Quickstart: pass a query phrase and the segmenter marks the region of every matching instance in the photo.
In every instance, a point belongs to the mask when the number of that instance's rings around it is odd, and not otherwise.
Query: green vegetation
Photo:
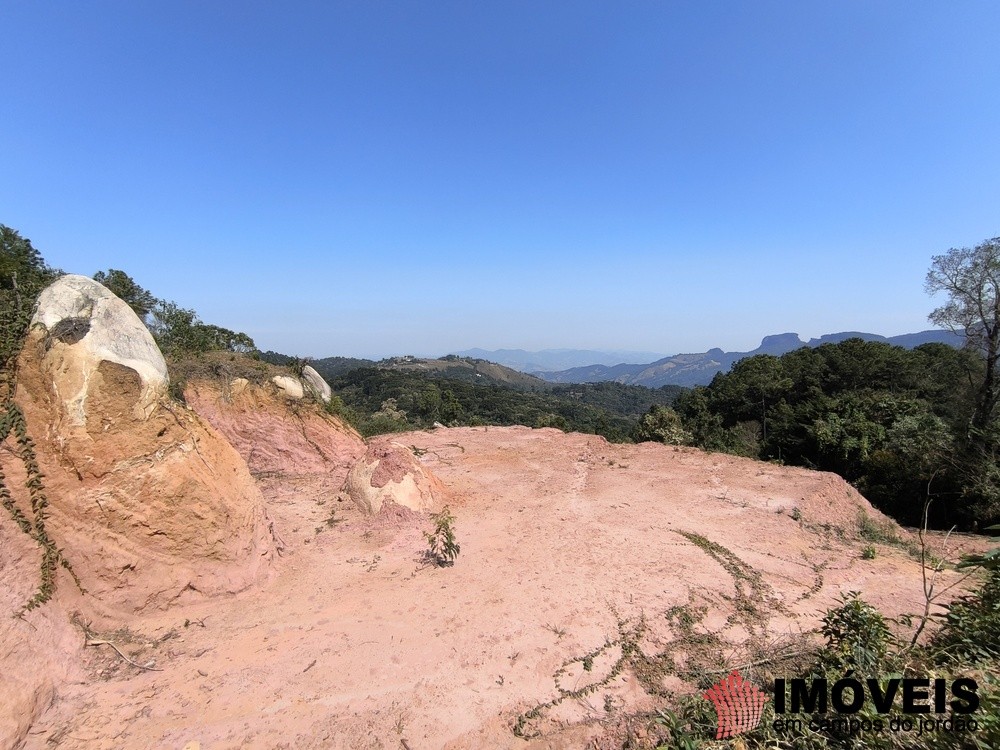
[[[961,677],[977,680],[979,708],[969,717],[979,724],[976,732],[939,730],[925,732],[847,731],[835,722],[845,716],[823,710],[776,715],[773,702],[766,703],[759,727],[739,737],[739,746],[751,750],[780,747],[819,750],[870,748],[877,750],[967,748],[994,750],[1000,746],[1000,682],[996,677],[1000,658],[1000,572],[993,570],[979,587],[948,605],[940,630],[925,644],[916,646],[893,635],[892,623],[854,591],[842,596],[837,605],[826,612],[820,630],[824,644],[811,650],[797,667],[789,666],[782,655],[756,661],[763,677],[805,677],[832,685],[848,676],[870,686],[869,679],[888,700],[886,715],[876,712],[873,698],[866,699],[858,712],[846,716],[859,722],[881,720],[887,725],[893,716],[905,715],[901,689],[892,696],[888,681],[895,678],[943,679],[946,685]],[[712,739],[716,720],[710,704],[699,695],[687,695],[673,701],[671,708],[662,708],[643,718],[657,736],[660,750],[719,747]],[[953,706],[944,715],[930,714],[931,719],[963,719]],[[772,667],[781,662],[787,666],[778,673]],[[784,727],[774,727],[774,719],[784,720]],[[915,723],[922,715],[908,715]],[[910,624],[902,619],[895,628]],[[763,679],[759,682],[766,686],[771,680]]]
[[[0,223],[0,365],[3,369],[5,386],[12,385],[13,373],[12,369],[13,363],[20,351],[33,311],[34,304],[41,291],[58,276],[59,272],[48,267],[41,256],[28,239],[22,237],[14,230]]]
[[[101,284],[129,305],[140,319],[144,320],[159,302],[151,293],[140,286],[129,276],[125,272],[115,269],[110,269],[106,271],[100,271],[94,274],[94,280]]]
[[[741,360],[729,373],[717,375],[710,384],[681,395],[676,405],[683,428],[692,435],[691,443],[704,448],[835,472],[856,486],[877,507],[904,524],[918,525],[928,490],[943,500],[935,505],[934,525],[947,526],[957,522],[966,528],[994,519],[1000,507],[998,491],[972,469],[984,464],[982,453],[969,454],[968,425],[976,404],[968,376],[983,368],[976,352],[930,343],[910,351],[883,343],[851,339],[840,343],[800,349],[779,357],[764,355]]]
[[[439,567],[452,565],[460,552],[460,546],[456,539],[454,528],[455,519],[446,505],[441,511],[432,515],[431,519],[434,524],[433,532],[426,532],[425,537],[428,543],[427,558]]]
[[[47,531],[46,524],[48,501],[45,490],[44,478],[37,461],[34,445],[24,413],[14,401],[16,381],[16,361],[22,347],[38,295],[59,273],[49,268],[31,242],[8,227],[0,224],[0,444],[13,435],[14,451],[21,461],[26,474],[26,486],[30,500],[30,515],[16,505],[0,466],[0,502],[20,530],[37,544],[42,553],[38,588],[21,609],[21,613],[36,608],[49,600],[55,591],[57,570],[61,567],[69,571],[79,588],[80,584],[67,559]]]
[[[936,497],[931,524],[941,528],[956,524],[969,530],[1000,519],[1000,422],[997,411],[1000,390],[1000,237],[971,248],[954,249],[933,259],[926,285],[928,292],[948,294],[947,302],[930,313],[930,320],[965,336],[966,346],[961,351],[942,344],[924,344],[911,351],[887,344],[853,339],[812,349],[802,348],[779,357],[764,355],[742,359],[728,373],[716,375],[711,384],[681,395],[675,406],[681,422],[669,424],[666,436],[647,430],[642,437],[673,442],[690,433],[689,443],[704,448],[835,472],[856,486],[877,507],[908,526],[920,524],[925,497]]]
[[[692,437],[690,433],[684,429],[679,415],[672,408],[655,404],[647,414],[642,417],[634,433],[638,442],[655,441],[670,445],[683,445],[690,444]]]
[[[542,391],[528,391],[505,384],[432,377],[417,371],[368,367],[351,370],[328,381],[344,405],[344,411],[363,435],[429,428],[436,422],[449,426],[518,425],[549,427],[602,435],[615,443],[632,440],[639,418],[654,405],[671,404],[680,390],[675,387],[656,390],[610,383],[550,387]]]
[[[139,285],[126,272],[116,269],[97,272],[93,278],[127,303],[150,330],[163,354],[168,357],[178,357],[215,351],[226,351],[238,353],[257,353],[253,339],[246,334],[202,322],[193,310],[181,308],[174,302],[156,298],[153,294]]]
[[[335,378],[349,371],[363,367],[373,367],[376,363],[372,360],[342,357],[328,357],[315,360],[310,359],[307,363],[313,367],[328,383],[332,382]],[[274,352],[269,350],[260,354],[261,359],[272,364],[287,366],[294,366],[299,358]]]

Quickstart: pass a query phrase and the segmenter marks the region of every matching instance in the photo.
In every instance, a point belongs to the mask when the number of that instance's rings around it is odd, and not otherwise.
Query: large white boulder
[[[302,370],[302,379],[307,388],[325,403],[329,403],[332,396],[332,390],[325,380],[315,369],[307,364]]]
[[[59,278],[41,293],[31,325],[32,331],[41,329],[45,337],[45,356],[43,361],[61,401],[69,424],[79,426],[87,423],[88,395],[103,363],[112,363],[135,372],[139,380],[138,397],[131,408],[136,419],[148,418],[158,400],[168,393],[168,377],[166,363],[150,332],[130,307],[101,284],[85,276],[67,275]]]

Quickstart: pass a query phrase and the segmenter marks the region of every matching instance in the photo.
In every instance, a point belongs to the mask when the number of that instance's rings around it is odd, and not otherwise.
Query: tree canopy
[[[0,223],[0,368],[6,369],[9,363],[18,353],[38,295],[59,273],[48,267],[38,250],[34,248],[30,240],[23,237],[13,229]]]
[[[99,271],[93,276],[94,280],[101,284],[129,305],[141,319],[145,320],[157,301],[154,295],[139,285],[126,273],[117,269],[110,269],[106,271]]]
[[[929,294],[945,293],[948,299],[928,316],[934,324],[965,335],[968,345],[982,354],[984,361],[977,378],[978,389],[971,421],[971,429],[982,432],[993,422],[1000,393],[997,370],[1000,359],[1000,236],[983,242],[973,248],[953,248],[943,255],[934,257],[924,285]]]

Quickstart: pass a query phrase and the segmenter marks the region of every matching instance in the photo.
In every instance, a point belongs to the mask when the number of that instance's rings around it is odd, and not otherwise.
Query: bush
[[[938,660],[948,662],[958,660],[977,663],[993,659],[1000,659],[1000,568],[989,571],[988,577],[980,588],[953,601],[948,608],[944,618],[944,624],[932,640],[931,647],[938,651]]]
[[[884,618],[876,608],[860,599],[860,592],[850,592],[841,596],[841,605],[828,611],[822,621],[821,632],[826,639],[826,646],[822,655],[822,661],[827,668],[843,673],[853,669],[857,674],[875,676],[885,663],[891,641],[891,634]]]
[[[435,526],[432,532],[425,533],[425,537],[428,543],[427,558],[439,566],[451,566],[460,552],[460,546],[456,540],[454,529],[455,519],[446,505],[442,510],[431,517]]]

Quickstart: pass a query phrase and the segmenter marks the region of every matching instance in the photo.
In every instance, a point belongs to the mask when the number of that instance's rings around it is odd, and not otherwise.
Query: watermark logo
[[[979,724],[971,715],[980,708],[977,682],[972,678],[936,679],[909,677],[884,679],[847,677],[832,681],[825,678],[807,679],[776,679],[774,689],[774,704],[775,718],[771,728],[780,732],[832,732],[857,736],[866,733],[914,734],[919,737],[926,733],[962,733],[979,731]],[[870,710],[865,714],[858,716],[867,705]]]
[[[728,739],[752,730],[760,724],[765,703],[768,699],[767,695],[742,677],[735,669],[728,677],[721,680],[704,693],[703,697],[713,703],[718,719],[715,739]]]
[[[774,717],[770,727],[777,732],[813,732],[843,734],[857,737],[869,733],[913,734],[919,737],[926,733],[963,733],[979,731],[979,724],[972,715],[980,708],[977,682],[972,678],[942,679],[917,678],[861,679],[848,675],[840,679],[814,678],[776,679],[774,683]],[[716,740],[729,739],[753,730],[760,725],[769,696],[734,670],[704,693],[703,697],[713,704],[717,717]],[[870,710],[858,716],[867,705]]]

